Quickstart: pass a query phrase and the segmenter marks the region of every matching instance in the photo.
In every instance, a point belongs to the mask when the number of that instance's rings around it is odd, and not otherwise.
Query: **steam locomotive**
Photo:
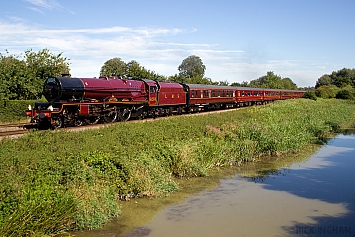
[[[173,82],[161,82],[145,79],[139,79],[112,77],[86,78],[75,78],[64,76],[60,77],[49,77],[46,81],[43,88],[43,94],[48,102],[39,102],[34,105],[34,109],[30,107],[22,114],[31,118],[31,123],[35,123],[42,128],[57,128],[69,126],[80,126],[86,124],[94,124],[100,121],[110,123],[117,121],[126,121],[132,118],[141,118],[204,111],[212,109],[222,109],[259,104],[265,104],[272,101],[302,97],[306,91],[239,87],[210,85],[177,83]]]

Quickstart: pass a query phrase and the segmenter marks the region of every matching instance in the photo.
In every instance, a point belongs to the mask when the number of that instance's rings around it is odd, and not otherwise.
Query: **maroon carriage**
[[[234,107],[235,103],[235,92],[233,87],[227,86],[206,85],[200,84],[187,84],[189,90],[188,107],[190,111],[194,111],[212,109],[226,108],[230,107]]]
[[[295,90],[282,90],[281,93],[281,99],[289,99],[300,98],[304,95],[305,91]]]
[[[281,98],[281,91],[283,90],[279,89],[264,89],[264,101],[267,102],[271,102],[276,100],[280,100]]]
[[[262,104],[264,96],[264,89],[260,88],[239,87],[236,87],[236,102],[238,106],[248,106],[256,104]]]

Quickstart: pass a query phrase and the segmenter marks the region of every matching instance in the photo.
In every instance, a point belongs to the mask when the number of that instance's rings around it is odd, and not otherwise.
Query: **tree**
[[[353,70],[345,68],[342,69],[336,72],[334,72],[329,76],[332,78],[333,82],[333,84],[340,88],[347,86],[354,86],[355,84],[354,79],[355,81],[355,74]]]
[[[264,76],[260,77],[257,79],[251,81],[248,86],[250,87],[263,88],[283,89],[296,90],[297,90],[297,85],[289,78],[281,78],[281,76],[275,75],[274,72],[270,71]]]
[[[103,66],[101,67],[100,76],[109,76],[107,77],[114,76],[124,76],[128,73],[128,69],[126,63],[119,58],[115,57],[117,58],[113,58],[105,62]]]
[[[128,75],[129,77],[144,78],[146,77],[146,70],[141,66],[140,65],[137,61],[133,60],[130,61],[130,62],[126,64],[127,68]]]
[[[181,74],[176,74],[168,77],[168,81],[179,83],[187,83],[187,78]]]
[[[330,85],[326,86],[322,86],[316,89],[315,94],[319,97],[326,99],[331,98],[335,98],[337,93],[340,91],[340,90],[341,89],[334,85]]]
[[[69,65],[70,65],[68,58],[62,56],[62,53],[57,54],[59,55],[54,54],[46,48],[41,50],[36,53],[31,50],[25,50],[25,61],[27,68],[28,72],[35,78],[40,80],[41,85],[49,76],[60,76],[64,73],[69,73],[70,71]]]
[[[278,89],[282,89],[281,77],[274,74],[274,72],[270,71],[265,74],[267,75],[257,78],[259,79],[253,80],[249,83],[250,88],[251,87],[262,88],[269,88]]]
[[[289,78],[282,78],[281,81],[281,88],[284,89],[293,90],[297,90],[297,85]]]
[[[8,55],[2,55],[0,52],[0,97],[12,100],[13,99],[37,99],[41,97],[42,90],[44,81],[50,76],[59,76],[64,72],[69,73],[69,66],[68,59],[63,57],[61,53],[57,55],[51,53],[47,48],[36,53],[31,50],[24,51],[26,52],[23,60],[21,56],[11,55],[6,51]]]
[[[203,78],[205,73],[206,68],[199,56],[192,55],[183,60],[181,64],[179,65],[178,69],[179,73],[187,78],[191,78],[198,77]]]
[[[318,79],[315,86],[316,89],[322,86],[327,86],[333,84],[333,80],[332,79],[329,75],[325,74],[323,75],[319,78]]]
[[[223,86],[228,86],[229,84],[230,83],[226,80],[222,81],[219,81],[218,85]]]
[[[355,69],[352,69],[344,68],[342,69],[337,71],[333,71],[330,75],[326,74],[325,74],[318,79],[315,86],[316,89],[322,86],[325,86],[334,85],[340,88],[348,86],[355,87]]]
[[[233,82],[230,86],[244,87],[248,87],[248,82],[247,81],[243,81],[242,83],[237,82]]]
[[[167,79],[166,77],[158,74],[154,71],[148,70],[144,68],[146,67],[141,66],[137,61],[133,60],[126,64],[127,68],[127,73],[129,77],[139,78],[152,79],[150,80],[162,81]]]
[[[26,83],[27,77],[27,70],[25,62],[21,61],[15,55],[4,56],[0,53],[0,98],[13,100],[12,99],[24,98],[28,98],[28,91],[25,89],[33,85]]]

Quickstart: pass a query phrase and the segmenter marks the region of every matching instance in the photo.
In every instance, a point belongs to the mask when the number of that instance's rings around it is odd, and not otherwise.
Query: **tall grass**
[[[298,150],[308,143],[318,143],[324,141],[328,134],[348,120],[354,121],[355,103],[350,101],[320,99],[316,101],[300,99],[276,102],[267,106],[254,107],[217,114],[186,117],[178,117],[151,122],[135,123],[121,123],[95,130],[88,130],[79,132],[57,131],[33,132],[18,139],[5,139],[0,141],[0,236],[34,236],[49,235],[70,229],[96,228],[112,217],[120,214],[118,199],[127,199],[138,196],[165,195],[178,189],[178,185],[173,181],[172,177],[190,177],[207,175],[209,170],[217,166],[233,165],[246,161],[251,161],[265,154],[276,154]]]

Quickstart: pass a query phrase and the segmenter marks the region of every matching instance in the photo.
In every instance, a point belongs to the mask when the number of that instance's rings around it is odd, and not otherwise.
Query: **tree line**
[[[33,99],[40,99],[42,95],[42,90],[43,84],[49,76],[60,76],[63,74],[70,74],[70,59],[63,56],[63,53],[55,54],[46,48],[37,52],[30,50],[26,50],[23,55],[18,55],[10,54],[7,50],[5,54],[0,53],[0,99],[5,99],[9,100],[22,99],[28,100]],[[118,57],[107,60],[100,69],[100,76],[112,76],[136,78],[144,78],[159,81],[167,81],[191,84],[204,84],[261,88],[287,89],[294,90],[300,89],[315,90],[311,87],[307,88],[297,88],[297,85],[288,77],[284,78],[270,71],[263,76],[249,82],[244,81],[241,83],[235,82],[230,84],[228,81],[214,81],[210,78],[205,76],[206,67],[200,57],[195,55],[191,55],[184,59],[181,64],[177,67],[178,73],[170,76],[164,76],[152,70],[147,69],[134,59],[127,63]],[[322,76],[317,80],[315,88],[317,96],[330,98],[335,97],[340,88],[353,88],[355,85],[355,69],[344,69]]]
[[[334,71],[330,74],[325,74],[320,77],[316,82],[315,89],[315,93],[318,97],[325,98],[353,99],[355,98],[355,68],[353,69],[344,68],[338,71]]]

